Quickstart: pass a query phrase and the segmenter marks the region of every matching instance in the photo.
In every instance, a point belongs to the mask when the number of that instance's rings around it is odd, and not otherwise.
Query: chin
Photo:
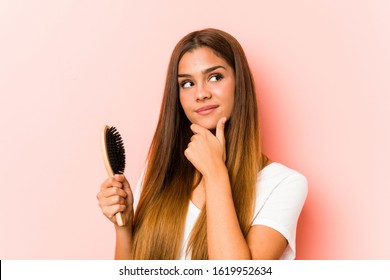
[[[217,125],[217,122],[213,121],[204,121],[200,122],[193,122],[207,129],[211,130],[215,130]]]

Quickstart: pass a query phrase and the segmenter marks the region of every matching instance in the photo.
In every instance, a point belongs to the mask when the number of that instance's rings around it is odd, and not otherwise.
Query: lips
[[[220,106],[216,105],[206,105],[208,106],[204,106],[195,110],[196,113],[201,114],[206,114],[210,113],[216,109],[216,108]]]

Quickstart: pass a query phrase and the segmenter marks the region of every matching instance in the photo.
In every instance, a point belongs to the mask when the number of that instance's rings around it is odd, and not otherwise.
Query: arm
[[[288,244],[288,243],[284,236],[280,233],[274,229],[270,227],[262,225],[255,225],[251,227],[246,238],[247,243],[251,251],[252,259],[261,260],[276,260],[280,259]]]
[[[218,168],[219,172],[214,171],[212,176],[207,175],[203,177],[204,179],[206,199],[207,223],[207,236],[209,259],[250,259],[251,255],[250,250],[242,233],[240,227],[234,206],[228,174],[226,167],[222,165]]]
[[[226,167],[221,166],[218,171],[209,172],[214,176],[204,176],[205,183],[207,219],[207,236],[209,255],[209,259],[279,259],[283,253],[287,245],[287,241],[281,233],[269,227],[260,225],[252,226],[246,238],[242,234],[234,206],[229,179]]]
[[[115,249],[115,260],[125,260],[132,259],[132,230],[131,225],[132,221],[131,220],[130,226],[123,226],[121,227],[117,225],[115,225],[116,238]]]

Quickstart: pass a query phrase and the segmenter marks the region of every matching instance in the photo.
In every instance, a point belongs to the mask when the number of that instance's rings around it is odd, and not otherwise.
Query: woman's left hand
[[[225,117],[219,120],[216,127],[216,134],[214,135],[207,129],[199,125],[195,124],[191,124],[191,129],[194,133],[188,146],[184,153],[187,158],[202,175],[205,176],[209,174],[213,174],[215,168],[221,165],[221,164],[225,165],[226,156],[225,139],[224,134],[224,130],[226,119]]]

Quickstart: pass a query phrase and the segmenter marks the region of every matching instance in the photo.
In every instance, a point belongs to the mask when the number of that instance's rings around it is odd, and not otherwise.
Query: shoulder
[[[263,168],[258,174],[258,179],[270,179],[268,178],[279,179],[289,177],[291,177],[298,178],[302,180],[306,180],[305,176],[299,172],[293,169],[288,167],[285,165],[281,163],[275,162],[273,162]]]
[[[256,212],[261,211],[264,207],[269,208],[291,208],[301,209],[308,193],[308,182],[305,176],[297,171],[277,162],[274,162],[265,167],[258,173],[256,187]]]
[[[272,162],[272,163],[263,168],[258,174],[256,186],[258,194],[262,193],[264,195],[268,194],[273,191],[277,188],[284,188],[286,191],[307,193],[308,187],[308,183],[306,178],[303,174],[280,163],[276,162]]]

